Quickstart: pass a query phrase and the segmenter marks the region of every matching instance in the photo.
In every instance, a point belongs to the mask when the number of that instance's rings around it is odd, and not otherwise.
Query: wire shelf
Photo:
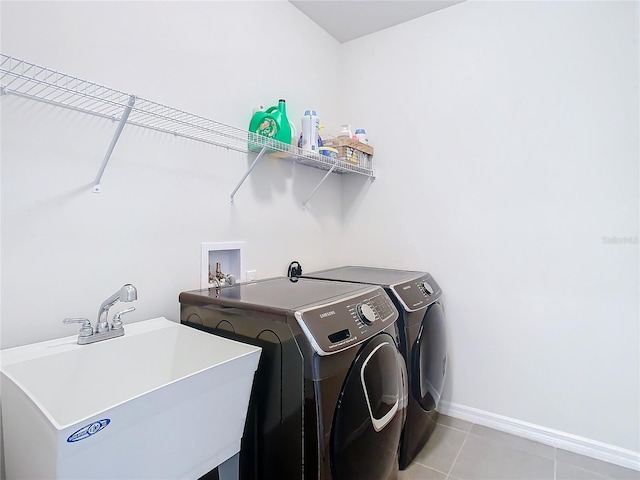
[[[6,55],[0,54],[1,95],[14,95],[116,121],[120,123],[94,185],[94,191],[99,191],[100,178],[121,131],[125,124],[132,125],[223,147],[242,152],[255,151],[334,173],[353,173],[375,178],[373,169],[349,163],[302,149],[200,116],[123,92]]]

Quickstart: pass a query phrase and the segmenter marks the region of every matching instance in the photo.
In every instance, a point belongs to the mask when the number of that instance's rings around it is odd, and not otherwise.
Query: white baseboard
[[[564,432],[470,407],[449,402],[440,401],[438,411],[442,414],[492,428],[496,430],[512,434],[548,445],[632,469],[640,471],[640,453],[630,450]]]

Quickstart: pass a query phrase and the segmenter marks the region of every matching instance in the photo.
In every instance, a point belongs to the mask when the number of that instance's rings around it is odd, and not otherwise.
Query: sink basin
[[[239,452],[241,439],[254,375],[260,355],[260,348],[219,337],[161,318],[157,318],[125,326],[125,336],[87,345],[77,345],[75,336],[4,350],[0,354],[2,417],[7,478],[46,479],[159,479],[198,478]]]

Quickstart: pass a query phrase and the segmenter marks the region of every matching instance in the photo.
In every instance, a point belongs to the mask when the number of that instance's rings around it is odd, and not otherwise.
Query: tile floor
[[[479,425],[441,415],[439,422],[430,440],[421,452],[407,469],[400,472],[399,480],[593,480],[605,479],[628,480],[640,480],[640,472],[604,462],[501,432]]]

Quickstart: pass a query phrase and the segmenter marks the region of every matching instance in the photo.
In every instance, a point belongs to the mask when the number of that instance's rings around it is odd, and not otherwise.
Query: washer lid
[[[373,267],[357,266],[344,266],[305,274],[304,277],[309,278],[315,278],[348,282],[373,284],[388,287],[398,283],[402,283],[424,276],[426,272],[411,271]]]
[[[395,297],[406,311],[411,312],[425,308],[439,298],[441,293],[440,288],[429,273],[423,272],[359,266],[344,266],[336,268],[306,274],[304,278],[311,278],[345,282],[354,282],[382,286]]]
[[[334,299],[352,296],[356,294],[371,290],[371,286],[359,284],[330,282],[305,278],[291,279],[284,276],[252,282],[242,283],[230,286],[185,292],[180,294],[180,303],[187,303],[227,305],[240,308],[251,307],[256,310],[279,311],[283,312],[294,311],[313,304],[329,302]]]

